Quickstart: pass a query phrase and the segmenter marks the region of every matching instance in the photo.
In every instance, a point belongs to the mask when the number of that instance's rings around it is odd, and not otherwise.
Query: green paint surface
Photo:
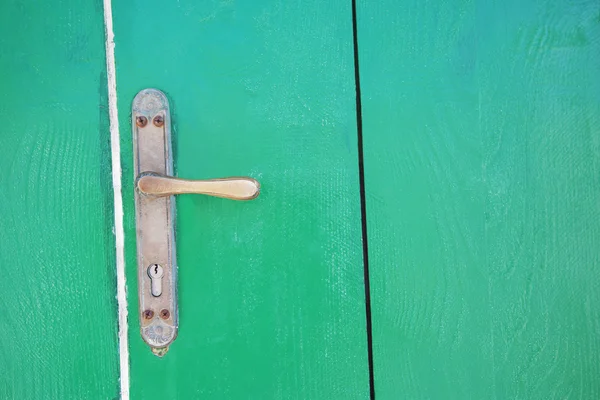
[[[296,3],[273,1],[257,1],[245,4],[184,0],[167,4],[159,1],[116,2],[114,8],[118,95],[122,141],[131,362],[131,391],[133,399],[367,399],[368,379],[354,85],[351,10],[349,1]],[[156,358],[140,337],[138,313],[130,108],[135,93],[150,86],[163,90],[170,99],[173,121],[175,170],[180,177],[197,179],[249,175],[262,182],[262,194],[255,201],[241,202],[190,195],[177,197],[177,250],[179,270],[180,334],[164,358]]]
[[[30,1],[4,0],[0,6],[0,113],[2,120],[0,144],[0,304],[2,309],[0,327],[0,399],[111,399],[118,397],[118,367],[113,223],[109,136],[106,94],[103,21],[101,3],[57,1],[43,5]]]
[[[358,5],[359,40],[363,111],[369,248],[373,318],[374,370],[377,399],[594,399],[600,397],[600,280],[600,178],[600,5],[594,1],[379,1],[361,0]]]
[[[263,0],[249,3],[137,0],[113,4],[123,171],[132,399],[366,399],[369,391],[364,297],[351,10],[349,1],[295,3]],[[377,399],[539,399],[600,397],[600,282],[600,226],[600,5],[594,1],[357,1],[371,288],[375,386]],[[44,7],[30,2],[4,1],[0,7],[0,112],[4,123],[0,137],[0,303],[3,307],[0,352],[0,399],[112,399],[119,395],[112,197],[102,12],[101,3],[55,2]],[[180,177],[201,179],[248,174],[262,182],[262,196],[248,203],[198,196],[179,196],[177,202],[180,332],[165,358],[155,358],[139,336],[130,108],[134,94],[147,86],[164,90],[171,101],[176,172]]]

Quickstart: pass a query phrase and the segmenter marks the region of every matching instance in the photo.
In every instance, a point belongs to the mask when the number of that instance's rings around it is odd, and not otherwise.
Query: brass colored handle
[[[137,180],[137,187],[141,193],[150,196],[161,197],[170,196],[178,194],[200,194],[234,200],[251,200],[256,198],[260,192],[260,185],[256,180],[247,177],[200,180],[183,179],[159,174],[152,172],[146,172],[141,174]]]
[[[237,177],[206,180],[192,180],[182,179],[150,172],[145,172],[140,174],[137,180],[137,187],[140,192],[146,195],[158,197],[162,197],[181,194],[202,194],[211,196],[236,200],[251,200],[257,197],[260,191],[260,184],[254,179],[247,177]]]

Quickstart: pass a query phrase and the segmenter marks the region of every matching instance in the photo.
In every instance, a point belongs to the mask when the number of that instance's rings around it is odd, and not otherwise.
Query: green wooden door
[[[357,9],[359,39],[372,313],[375,390],[378,399],[596,399],[600,397],[599,361],[600,357],[600,284],[600,224],[600,4],[596,1],[382,1],[360,0]]]
[[[6,1],[1,4],[0,108],[5,124],[0,138],[1,280],[0,399],[114,399],[207,399],[594,399],[600,397],[600,342],[598,221],[600,216],[600,5],[595,1],[356,1],[195,1],[191,0],[114,2],[106,1],[101,3]],[[260,198],[244,203],[193,195],[177,197],[177,248],[179,271],[179,336],[162,359],[153,355],[139,334],[131,102],[138,91],[151,86],[165,91],[171,104],[176,175],[196,179],[248,175],[262,182]],[[128,319],[114,298],[126,268]],[[119,109],[113,109],[112,134],[120,127],[120,142],[110,142],[109,115],[115,89]],[[114,24],[117,86],[112,86],[111,30]],[[120,260],[119,242],[125,233],[125,261]]]
[[[0,5],[0,115],[3,122],[0,131],[0,332],[0,399],[115,399],[119,390],[119,366],[117,349],[116,290],[110,146],[102,9],[89,2],[55,1],[44,6],[34,2],[5,0]]]
[[[159,0],[114,3],[117,85],[121,130],[130,334],[131,397],[137,399],[364,399],[370,396],[363,275],[351,2],[346,1],[294,3],[267,1],[245,3],[180,1],[167,4]],[[133,186],[134,180],[130,119],[132,101],[137,92],[151,86],[166,92],[172,108],[175,171],[178,176],[198,179],[248,175],[262,182],[261,196],[249,203],[191,195],[177,197],[177,250],[179,285],[179,334],[163,359],[152,354],[139,335]]]

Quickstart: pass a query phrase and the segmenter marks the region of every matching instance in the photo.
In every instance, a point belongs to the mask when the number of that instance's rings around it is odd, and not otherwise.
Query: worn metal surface
[[[137,181],[137,187],[140,192],[146,195],[159,197],[176,195],[181,194],[200,194],[229,199],[234,200],[251,200],[257,198],[260,192],[260,184],[254,179],[246,177],[235,177],[205,180],[194,180],[184,179],[152,173],[143,173]]]
[[[155,197],[146,195],[136,189],[135,194],[139,307],[142,338],[154,349],[163,349],[154,353],[163,356],[169,345],[177,336],[178,323],[177,302],[177,270],[174,233],[175,225],[175,202],[172,196]],[[145,89],[135,97],[132,107],[132,122],[134,154],[134,176],[139,177],[142,172],[151,172],[169,175],[173,174],[173,162],[171,146],[171,129],[169,104],[165,95],[157,89]],[[161,286],[161,294],[156,297],[153,293],[151,272],[148,268],[156,264],[162,267]],[[161,314],[166,315],[163,310],[167,310],[169,314],[168,318],[161,318]]]
[[[134,151],[134,173],[137,178],[135,182],[136,226],[138,257],[139,302],[140,312],[143,316],[141,328],[143,338],[151,346],[154,353],[160,356],[165,354],[169,345],[177,335],[177,267],[175,255],[175,201],[173,196],[177,194],[201,194],[235,200],[253,200],[260,194],[260,184],[255,179],[247,177],[238,177],[203,180],[180,179],[169,175],[173,173],[173,161],[171,145],[171,127],[170,112],[167,97],[157,89],[146,89],[137,94],[133,102],[132,120]]]

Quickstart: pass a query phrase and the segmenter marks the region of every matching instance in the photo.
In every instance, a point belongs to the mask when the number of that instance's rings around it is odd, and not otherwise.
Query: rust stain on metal
[[[157,127],[162,127],[164,124],[164,117],[161,115],[156,115],[153,119],[153,124]]]
[[[169,310],[165,309],[162,309],[160,312],[160,317],[163,319],[168,319],[170,317],[170,313]]]
[[[137,117],[136,118],[136,125],[139,127],[144,127],[146,126],[148,121],[146,117],[144,116],[139,116]]]

